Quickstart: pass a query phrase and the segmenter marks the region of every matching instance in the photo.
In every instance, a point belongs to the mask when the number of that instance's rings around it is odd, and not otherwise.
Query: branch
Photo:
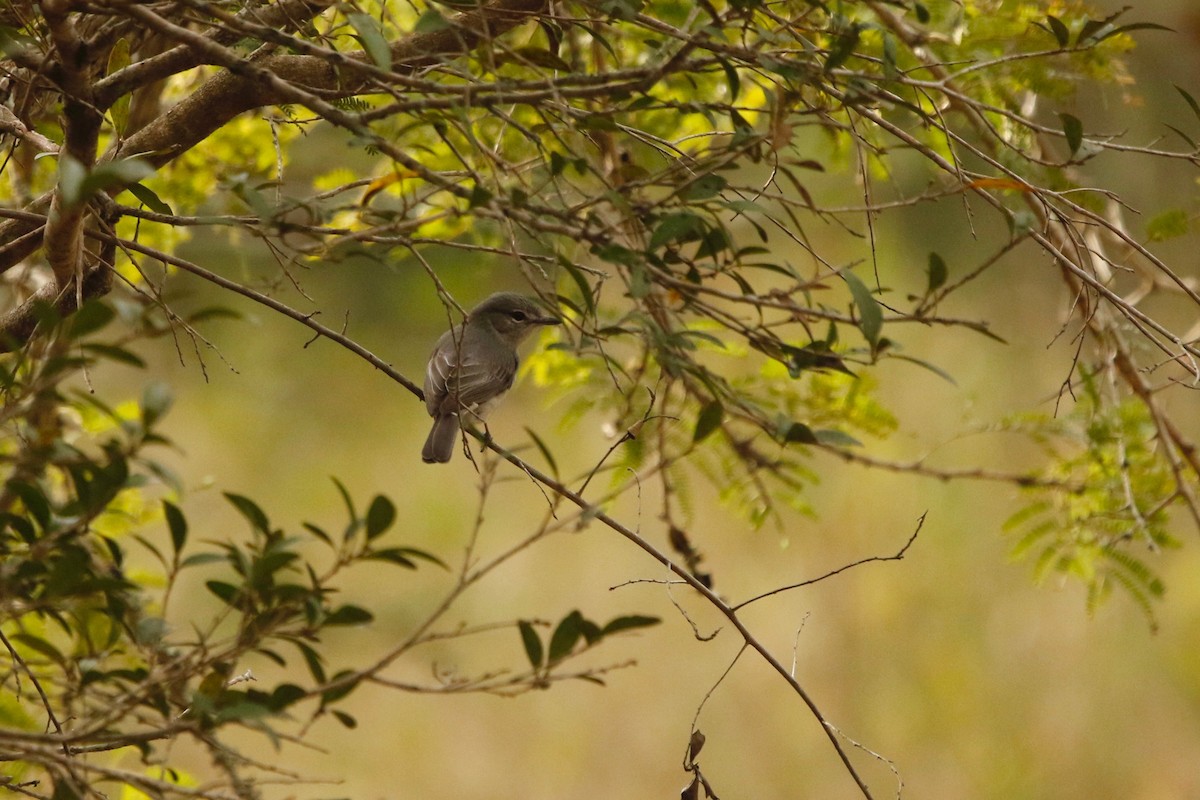
[[[143,5],[122,0],[110,0],[105,5],[182,42],[150,66],[132,65],[96,85],[98,94],[89,106],[92,111],[114,101],[125,90],[173,74],[167,67],[182,69],[201,63],[218,63],[230,70],[215,75],[187,97],[105,154],[101,162],[111,161],[121,154],[137,155],[154,167],[161,167],[191,149],[243,112],[264,106],[293,102],[302,103],[339,125],[354,121],[352,117],[326,104],[310,102],[322,98],[336,99],[352,96],[367,89],[371,64],[365,54],[346,54],[343,65],[360,65],[360,71],[349,80],[324,58],[305,55],[273,55],[251,63],[222,47],[228,38],[217,34],[207,37],[180,26],[171,25]],[[544,8],[546,0],[497,0],[491,4],[452,16],[446,30],[406,35],[392,44],[393,70],[412,71],[454,58],[519,24]],[[0,226],[0,274],[36,251],[44,239],[33,224],[16,221]],[[43,213],[51,204],[48,194],[34,201],[25,210]],[[75,157],[87,166],[96,159],[94,151]],[[394,150],[389,153],[407,165],[410,159]],[[120,192],[125,187],[114,187],[109,194]],[[296,3],[297,7],[309,8],[310,3]],[[267,25],[275,18],[268,16],[263,20]],[[145,72],[126,72],[140,68]]]
[[[915,529],[903,546],[894,554],[890,556],[870,556],[848,564],[828,572],[818,577],[787,586],[780,587],[745,600],[733,606],[733,611],[737,611],[752,603],[773,595],[794,589],[816,584],[843,572],[864,564],[874,562],[898,561],[903,559],[907,551],[915,541],[923,526],[928,512],[926,511],[919,518]]]
[[[230,62],[228,52],[212,39],[175,25],[164,27],[160,16],[138,4],[112,3],[124,13],[176,39],[208,63],[218,63],[230,70],[213,77],[180,103],[128,139],[123,148],[125,153],[142,154],[153,166],[161,166],[191,148],[243,112],[260,107],[291,102],[309,103],[290,88],[303,86],[305,94],[330,100],[354,96],[369,88],[369,78],[361,72],[372,71],[366,54],[349,54],[339,62],[343,66],[359,66],[359,73],[348,78],[325,58],[307,55],[273,55],[250,62],[240,58]],[[413,71],[465,53],[487,39],[507,31],[543,8],[546,0],[498,0],[492,4],[452,17],[448,28],[434,32],[410,34],[392,43],[393,71]],[[326,116],[325,109],[313,108],[315,112]]]
[[[481,433],[470,431],[479,442],[561,497],[573,503],[586,513],[626,539],[649,555],[689,585],[731,622],[748,646],[756,651],[802,700],[816,719],[864,797],[871,799],[873,795],[851,762],[836,733],[836,729],[826,718],[812,698],[791,673],[747,627],[733,608],[687,570],[677,565],[665,554],[637,533],[592,504],[563,484],[532,466]]]
[[[51,202],[44,238],[46,260],[54,273],[54,289],[61,290],[77,275],[82,278],[81,255],[86,204],[80,198],[67,196],[68,189],[74,191],[67,181],[81,182],[80,175],[70,169],[89,171],[95,163],[102,116],[92,103],[87,77],[80,68],[86,61],[86,48],[67,13],[70,5],[63,0],[42,0],[41,5],[57,55],[57,62],[61,69],[59,78],[63,91],[63,114],[64,142],[59,159],[59,177]]]

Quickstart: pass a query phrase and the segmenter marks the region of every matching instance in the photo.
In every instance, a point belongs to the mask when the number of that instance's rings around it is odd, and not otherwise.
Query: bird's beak
[[[539,325],[558,325],[562,324],[562,319],[556,316],[547,314],[536,318],[532,321]]]

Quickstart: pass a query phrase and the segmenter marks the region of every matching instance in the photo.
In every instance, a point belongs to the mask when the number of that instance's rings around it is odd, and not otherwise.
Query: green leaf
[[[392,57],[389,44],[377,20],[372,16],[359,12],[352,12],[346,15],[348,21],[357,33],[357,38],[368,55],[380,69],[390,70],[392,66]]]
[[[94,355],[101,356],[111,361],[142,369],[146,366],[145,362],[138,356],[126,349],[116,345],[97,343],[93,342],[81,345],[81,350]]]
[[[555,629],[551,637],[549,649],[548,664],[555,664],[570,654],[581,637],[584,619],[579,611],[575,610],[562,619]]]
[[[1058,18],[1049,14],[1046,19],[1050,31],[1055,38],[1060,48],[1066,48],[1070,40],[1070,32],[1067,26]]]
[[[1197,118],[1200,119],[1200,106],[1191,94],[1190,94],[1181,87],[1173,83],[1175,89],[1177,90],[1187,103]]]
[[[855,305],[858,310],[858,327],[873,348],[878,342],[882,327],[882,310],[868,289],[857,276],[847,270],[840,275],[848,286],[854,299]]]
[[[329,682],[337,685],[321,693],[321,703],[322,707],[343,699],[356,690],[362,680],[361,676],[350,678],[356,674],[349,670],[340,670]],[[326,683],[323,678],[320,683]]]
[[[75,787],[75,782],[70,780],[60,779],[53,782],[53,791],[50,796],[50,800],[82,800],[82,797]]]
[[[789,375],[794,379],[799,379],[805,370],[831,370],[854,376],[853,372],[845,364],[842,358],[832,351],[827,343],[814,341],[803,347],[796,347],[789,345],[782,345],[784,357],[780,358],[788,367]],[[836,338],[836,329],[831,324],[831,332]]]
[[[277,686],[271,693],[269,700],[269,705],[272,710],[277,712],[282,710],[307,696],[307,692],[301,687],[291,683],[284,683]]]
[[[226,582],[211,580],[206,582],[206,587],[216,596],[228,605],[234,606],[239,591],[237,587]]]
[[[914,364],[930,371],[942,378],[951,384],[957,386],[956,382],[951,375],[939,367],[927,361],[914,357],[897,353],[891,353],[889,357],[906,361]]]
[[[821,429],[813,432],[816,441],[821,444],[838,447],[844,447],[861,446],[861,442],[852,436],[836,429]]]
[[[718,56],[717,59],[724,70],[729,91],[728,103],[732,104],[735,103],[740,92],[740,78],[738,72],[730,62]]]
[[[862,29],[861,23],[854,23],[838,35],[836,40],[830,48],[829,53],[823,68],[827,74],[843,64],[853,53],[859,42]]]
[[[542,643],[534,626],[529,621],[519,620],[518,626],[524,649],[532,667],[536,670],[542,667],[544,653]]]
[[[1160,213],[1147,222],[1146,230],[1148,239],[1152,241],[1161,241],[1186,235],[1189,229],[1189,219],[1187,213],[1181,209],[1171,209]]]
[[[812,430],[808,426],[798,422],[787,421],[789,420],[783,420],[778,433],[778,438],[785,443],[820,444],[819,440]]]
[[[105,75],[109,76],[131,64],[129,40],[122,36],[115,43],[110,51]],[[126,135],[131,97],[131,93],[126,93],[113,102],[108,110],[118,137],[122,137]]]
[[[557,478],[559,475],[558,466],[550,450],[538,435],[531,428],[525,425],[524,429],[547,462],[553,476]]]
[[[582,298],[587,307],[589,313],[594,315],[595,311],[595,300],[591,286],[581,271],[566,258],[560,255],[558,259],[558,263],[568,274],[573,280],[578,288]]]
[[[343,711],[334,709],[336,710],[330,710],[334,717],[345,727],[349,729],[355,729],[357,726],[357,720],[351,715]]]
[[[696,215],[689,212],[679,212],[668,215],[661,220],[651,236],[649,243],[649,249],[654,250],[671,242],[696,238],[705,227],[702,219]]]
[[[186,542],[188,527],[185,516],[177,506],[169,501],[163,499],[162,504],[177,563]]]
[[[1174,33],[1175,30],[1167,26],[1156,23],[1146,22],[1139,22],[1115,27],[1115,28],[1101,33],[1093,38],[1097,44],[1111,37],[1137,30],[1157,30]]]
[[[365,553],[366,558],[385,561],[416,570],[417,566],[413,558],[427,561],[448,570],[448,565],[437,557],[420,549],[408,547],[397,547]]]
[[[508,60],[560,71],[571,71],[571,66],[556,53],[546,48],[535,46],[515,48],[512,52],[514,57]]]
[[[165,202],[153,191],[141,183],[134,183],[125,188],[142,203],[153,211],[163,214],[172,215],[174,214],[173,210],[170,205]]]
[[[193,554],[184,559],[180,564],[180,569],[207,564],[222,562],[227,562],[227,556],[217,553],[207,552],[209,553],[199,553]]]
[[[48,500],[42,490],[36,485],[11,479],[7,484],[8,489],[19,497],[27,512],[38,524],[39,528],[45,530],[49,527],[51,519],[51,507]]]
[[[948,276],[948,269],[946,264],[942,257],[936,252],[930,252],[928,262],[928,284],[927,293],[932,293],[945,284]]]
[[[325,619],[325,624],[330,626],[349,625],[359,625],[371,622],[374,618],[370,612],[356,605],[346,604],[331,612]]]
[[[98,164],[88,173],[78,188],[79,195],[74,202],[84,203],[97,193],[118,187],[126,188],[131,184],[138,182],[153,174],[155,170],[150,164],[140,158],[131,158]]]
[[[1079,149],[1083,142],[1083,126],[1081,121],[1076,117],[1072,115],[1060,112],[1059,116],[1062,123],[1063,130],[1071,155],[1074,156]]]
[[[87,176],[87,171],[83,164],[68,153],[60,152],[58,159],[58,188],[65,206],[69,208],[78,205],[86,199],[84,195],[84,183]]]
[[[255,529],[263,533],[269,533],[270,525],[267,516],[255,502],[244,496],[227,492],[223,494],[227,499],[251,525]]]
[[[898,57],[898,49],[895,37],[885,32],[882,38],[883,71],[886,78],[890,80],[894,80],[900,77],[900,70],[897,65]]]
[[[489,190],[478,184],[474,184],[468,197],[468,203],[470,208],[475,208],[487,205],[492,200],[494,196]]]
[[[413,27],[413,33],[430,33],[446,29],[451,25],[441,13],[434,8],[430,7],[419,17]]]
[[[348,541],[357,531],[361,525],[361,521],[358,516],[354,504],[348,491],[344,485],[335,477],[331,479],[334,483],[340,494],[347,511],[350,520],[348,523],[343,535],[343,540]]]
[[[396,509],[393,503],[386,497],[378,494],[372,501],[367,511],[366,522],[366,538],[371,540],[384,533],[394,524],[396,517]]]
[[[157,421],[163,417],[173,403],[173,396],[168,384],[160,381],[155,381],[148,384],[143,391],[142,404],[142,414],[144,425],[148,428],[152,427]]]
[[[59,665],[67,665],[68,660],[52,643],[40,637],[20,632],[10,634],[11,639],[40,654],[49,658]],[[6,719],[5,723],[11,725],[11,720]]]
[[[606,636],[623,631],[653,626],[660,623],[661,619],[653,616],[637,615],[628,615],[615,618],[606,624],[601,630],[601,635]]]
[[[687,186],[683,193],[683,197],[687,200],[692,201],[704,200],[720,193],[728,184],[727,180],[722,176],[710,173],[699,177]]]
[[[723,406],[719,400],[712,400],[703,407],[698,415],[692,442],[697,443],[703,440],[716,430],[720,425],[724,416]]]
[[[1081,47],[1090,38],[1097,33],[1109,23],[1112,17],[1100,20],[1085,19],[1085,20],[1076,38],[1075,47]]]
[[[306,643],[293,639],[292,642],[301,653],[314,680],[318,684],[323,684],[327,682],[327,676],[323,664],[323,658],[319,653]]]
[[[77,339],[100,330],[111,322],[116,316],[116,312],[107,304],[95,298],[85,301],[83,305],[70,319],[71,323],[70,332],[71,336]]]

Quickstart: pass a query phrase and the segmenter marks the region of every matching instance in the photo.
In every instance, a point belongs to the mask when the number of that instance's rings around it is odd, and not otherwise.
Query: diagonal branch
[[[164,60],[143,68],[137,63],[97,84],[97,96],[91,110],[117,99],[119,91],[163,77],[168,66],[182,70],[200,63],[221,63],[229,68],[205,82],[198,89],[123,142],[119,151],[125,155],[138,155],[155,167],[168,164],[245,111],[279,103],[303,101],[287,88],[304,86],[303,95],[331,100],[355,95],[369,89],[370,62],[365,53],[347,55],[343,67],[359,63],[364,71],[350,77],[321,56],[275,54],[258,60],[239,75],[223,59],[222,36],[207,37],[172,25],[174,33],[189,38],[160,57]],[[543,11],[547,0],[497,0],[492,3],[448,18],[449,26],[442,30],[407,34],[392,43],[393,71],[411,71],[457,57]],[[0,226],[0,273],[35,253],[44,239],[28,221],[10,220]],[[124,0],[109,0],[106,5],[144,22],[158,17],[149,8]],[[42,196],[28,206],[27,210],[43,214],[49,206],[50,196]],[[116,150],[106,153],[101,162],[116,158]],[[279,80],[263,81],[263,74],[272,74]],[[79,161],[89,165],[95,156]],[[306,7],[319,3],[299,3]],[[274,18],[263,19],[268,25]]]

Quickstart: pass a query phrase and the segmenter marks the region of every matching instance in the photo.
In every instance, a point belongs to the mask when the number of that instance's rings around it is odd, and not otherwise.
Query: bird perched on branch
[[[434,422],[421,454],[425,463],[445,463],[451,459],[462,421],[482,420],[512,386],[518,365],[517,345],[539,326],[561,324],[561,319],[550,314],[532,298],[509,292],[500,292],[490,296],[471,311],[465,321],[441,336],[428,360],[424,385],[426,408]]]

